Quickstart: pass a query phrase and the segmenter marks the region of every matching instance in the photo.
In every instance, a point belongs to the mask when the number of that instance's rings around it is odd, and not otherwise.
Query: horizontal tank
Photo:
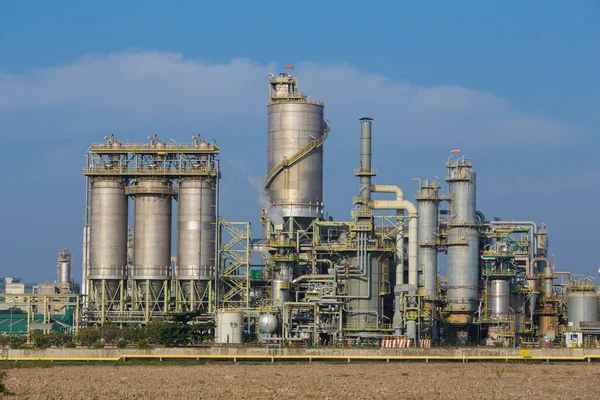
[[[229,310],[219,310],[215,312],[215,322],[216,326],[215,333],[215,342],[221,344],[238,344],[242,343],[242,335],[244,327],[243,320],[243,314],[241,311]]]
[[[117,298],[117,291],[120,281],[126,278],[127,250],[128,201],[125,191],[125,184],[121,179],[111,178],[99,178],[91,180],[91,192],[89,238],[89,269],[87,278],[92,284],[98,298],[104,297],[110,299]],[[102,294],[103,281],[105,290]]]
[[[597,321],[599,320],[598,309],[598,299],[595,292],[570,292],[567,297],[567,312],[568,322],[573,324],[573,326],[578,327],[580,322]]]

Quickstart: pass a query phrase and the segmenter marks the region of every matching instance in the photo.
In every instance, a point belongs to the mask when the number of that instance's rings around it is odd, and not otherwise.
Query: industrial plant
[[[222,345],[251,342],[283,345],[321,345],[334,346],[368,341],[383,347],[427,347],[440,345],[535,346],[595,346],[600,335],[597,288],[594,278],[555,270],[549,256],[547,226],[534,222],[486,218],[494,210],[478,210],[475,164],[455,149],[447,160],[440,160],[439,170],[446,169],[445,181],[423,177],[415,194],[377,178],[377,173],[371,152],[377,122],[366,116],[357,121],[355,139],[361,143],[354,171],[340,171],[356,176],[356,197],[347,200],[351,213],[345,221],[325,217],[323,166],[328,135],[335,130],[325,117],[325,104],[299,92],[297,78],[286,73],[270,76],[269,83],[266,169],[263,183],[265,203],[259,212],[262,231],[253,238],[250,223],[229,221],[219,210],[220,147],[196,135],[190,144],[165,143],[155,134],[145,143],[126,143],[109,134],[103,143],[90,145],[85,162],[86,197],[81,292],[72,278],[70,252],[59,253],[57,282],[30,294],[0,294],[1,308],[22,307],[30,324],[36,321],[74,331],[83,326],[101,326],[107,323],[144,326],[153,321],[168,321],[176,313],[196,312],[194,323],[214,327],[214,343]],[[439,257],[445,253],[445,273],[440,273]],[[262,263],[252,264],[252,254],[260,255]],[[175,234],[177,247],[170,248]]]

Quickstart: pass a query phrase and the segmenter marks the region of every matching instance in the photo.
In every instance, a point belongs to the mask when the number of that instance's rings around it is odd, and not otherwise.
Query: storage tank
[[[471,320],[472,315],[478,308],[479,262],[479,235],[477,230],[476,209],[476,176],[472,168],[472,163],[463,156],[457,160],[450,160],[445,164],[448,168],[448,175],[446,179],[450,186],[451,206],[451,216],[448,222],[447,278],[448,284],[447,296],[448,304],[447,310],[452,314],[450,322],[467,322]]]
[[[439,182],[426,180],[422,181],[415,197],[418,209],[418,261],[423,272],[423,282],[425,295],[429,297],[435,297],[437,289],[437,236],[436,236],[438,220],[438,193],[440,186]]]
[[[573,324],[573,326],[578,327],[580,322],[597,321],[599,320],[598,309],[598,299],[595,292],[589,291],[570,292],[567,297],[567,312],[568,322]]]
[[[182,179],[179,184],[178,207],[178,253],[175,274],[184,297],[186,301],[199,301],[203,295],[208,283],[214,277],[215,259],[216,229],[216,186],[213,178],[201,177]]]
[[[324,103],[310,100],[303,94],[297,91],[297,78],[285,73],[270,79],[270,100],[268,104],[268,173],[265,185],[271,205],[267,210],[267,217],[275,224],[284,224],[284,219],[292,217],[299,226],[291,227],[292,230],[306,228],[312,220],[323,217],[323,143],[326,124],[323,119]],[[279,168],[285,163],[285,168]]]
[[[102,280],[105,288],[104,299],[118,299],[117,289],[121,280],[126,279],[128,202],[125,192],[125,184],[123,180],[116,178],[102,177],[104,178],[94,178],[91,182],[91,187],[89,239],[89,269],[87,279],[91,282],[98,298],[102,298]]]
[[[271,334],[276,333],[279,326],[277,318],[275,315],[268,313],[261,315],[258,322],[259,330],[264,333]]]
[[[134,198],[134,259],[132,277],[136,282],[141,298],[146,301],[152,301],[157,299],[165,281],[169,280],[171,257],[171,243],[172,183],[168,180],[157,178],[146,178],[137,180],[134,187],[129,189]]]
[[[502,279],[496,279],[489,282],[487,303],[488,307],[488,315],[493,318],[500,318],[508,316],[510,312],[510,286],[509,281]]]
[[[241,311],[233,310],[219,310],[215,312],[215,322],[216,326],[215,335],[215,342],[221,344],[238,344],[242,343],[242,335],[244,327],[243,322],[243,314]]]

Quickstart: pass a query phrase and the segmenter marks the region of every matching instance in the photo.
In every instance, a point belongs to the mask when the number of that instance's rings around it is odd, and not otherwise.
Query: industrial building
[[[472,344],[498,346],[559,343],[574,345],[596,342],[600,329],[595,279],[555,270],[548,256],[548,228],[531,221],[489,220],[477,207],[476,173],[472,160],[454,150],[445,162],[446,180],[420,179],[417,192],[409,195],[400,187],[378,180],[371,152],[374,121],[366,116],[357,123],[356,140],[360,142],[360,154],[356,154],[356,197],[347,200],[352,212],[345,222],[325,218],[323,163],[325,142],[332,128],[324,116],[325,104],[299,92],[297,78],[286,73],[271,76],[269,82],[266,176],[263,185],[267,200],[260,212],[261,234],[253,238],[249,222],[230,222],[219,213],[220,148],[196,135],[191,144],[165,143],[153,134],[147,143],[123,143],[110,134],[103,143],[92,144],[86,156],[86,214],[83,238],[82,296],[81,324],[100,326],[107,322],[142,325],[181,312],[198,311],[197,323],[215,322],[215,343],[234,344],[252,340],[264,343],[330,345],[368,340],[387,346],[429,346],[433,343]],[[53,295],[76,293],[69,254],[61,252]],[[440,274],[439,254],[446,254],[445,274]],[[261,265],[251,265],[252,251],[262,256]],[[172,235],[177,237],[177,248],[171,249]],[[177,202],[177,215],[173,215],[173,201]]]
[[[55,282],[35,284],[21,282],[19,278],[13,277],[0,278],[0,334],[13,334],[24,335],[36,330],[47,332],[52,331],[59,331],[67,333],[75,333],[81,322],[80,317],[80,307],[82,299],[79,295],[79,287],[72,277],[72,260],[71,253],[66,248],[59,252],[57,264],[57,278]]]

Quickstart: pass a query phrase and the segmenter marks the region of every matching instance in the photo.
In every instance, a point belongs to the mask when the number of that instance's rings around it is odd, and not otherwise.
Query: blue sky
[[[448,150],[459,147],[472,160],[478,173],[478,208],[489,217],[544,222],[549,226],[551,247],[558,269],[593,275],[599,265],[595,252],[600,170],[596,152],[599,143],[600,0],[565,1],[357,2],[158,2],[146,1],[100,2],[28,2],[0,1],[0,137],[5,151],[0,159],[2,186],[0,222],[0,276],[17,275],[31,281],[53,281],[58,248],[69,248],[74,252],[76,276],[80,276],[81,241],[84,207],[84,179],[81,174],[87,147],[111,132],[128,141],[145,141],[150,134],[187,141],[198,132],[222,146],[222,215],[231,220],[251,220],[258,236],[259,195],[252,182],[259,181],[266,172],[266,101],[268,72],[280,72],[282,65],[295,64],[302,91],[324,102],[333,128],[325,148],[325,199],[327,211],[337,219],[346,219],[358,184],[352,173],[358,162],[358,117],[373,116],[376,183],[401,185],[412,198],[416,187],[413,177],[444,176]]]

